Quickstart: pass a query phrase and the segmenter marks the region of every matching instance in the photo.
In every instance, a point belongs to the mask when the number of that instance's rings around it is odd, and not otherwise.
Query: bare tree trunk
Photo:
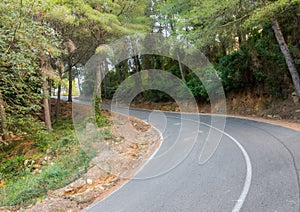
[[[56,105],[55,118],[58,119],[60,114],[60,107],[61,91],[61,82],[62,76],[64,69],[63,63],[60,63],[58,67],[59,76],[58,89],[57,98]]]
[[[182,80],[185,82],[185,79],[182,66],[181,60],[178,51],[176,54],[177,56],[179,67],[181,75]]]
[[[101,62],[98,58],[98,67],[96,71],[96,80],[93,103],[95,114],[96,122],[99,128],[102,123],[101,122],[102,113],[101,115],[101,101],[102,103],[101,96],[101,88],[102,72],[101,74],[102,68],[102,60]]]
[[[43,100],[44,102],[44,109],[45,123],[46,129],[49,133],[51,131],[52,125],[51,127],[51,122],[50,111],[49,102],[46,96],[48,95],[48,93],[47,84],[48,84],[46,79],[44,79],[43,82],[43,92],[44,96],[45,96]]]
[[[49,102],[47,97],[49,94],[47,77],[46,77],[47,65],[43,59],[41,59],[41,69],[43,81],[42,84],[42,89],[44,97],[43,99],[44,105],[44,109],[45,123],[46,129],[49,133],[50,132],[52,127],[51,124],[51,120],[50,111]]]
[[[275,36],[282,52],[285,58],[286,62],[287,65],[292,78],[293,82],[298,98],[300,98],[300,85],[299,74],[297,70],[290,52],[286,43],[279,25],[277,19],[276,19],[272,21],[272,27],[275,34]]]
[[[57,120],[60,116],[60,107],[61,93],[61,84],[59,81],[58,88],[57,100],[56,105],[55,117]]]
[[[48,102],[50,114],[51,116],[51,103],[52,89],[52,82],[50,78],[47,79],[48,90],[48,94],[50,97],[49,99],[48,97]]]
[[[7,121],[5,109],[2,95],[1,90],[0,92],[0,114],[2,133],[3,133],[2,138],[4,141],[10,138],[9,137],[9,136],[7,128]]]
[[[109,79],[109,75],[107,73],[109,72],[109,68],[107,60],[105,58],[104,64],[105,62],[105,70],[103,75],[105,76],[105,75],[108,77],[104,78],[103,83],[104,93],[104,97],[106,100],[107,96],[107,82]]]
[[[133,55],[134,62],[136,73],[138,73],[136,80],[136,85],[137,89],[142,90],[144,90],[143,87],[141,72],[142,70],[141,64],[139,56],[139,54],[138,54],[134,56]],[[142,96],[143,96],[143,92],[139,94],[141,95]]]
[[[68,54],[68,71],[67,69],[68,75],[69,86],[68,95],[68,102],[72,102],[72,78],[73,80],[72,69],[73,63],[72,58],[73,54],[76,49],[76,47],[75,45],[71,39],[67,39],[64,44],[67,48]]]
[[[102,73],[102,67],[103,67],[101,63],[103,63],[103,61],[98,61],[98,67],[96,71],[96,96],[102,97],[101,96],[101,91],[102,93],[101,89]]]
[[[69,55],[68,64],[68,79],[69,83],[67,84],[69,84],[68,97],[68,102],[72,102],[72,83],[73,79],[72,70],[72,61],[71,57],[73,56]]]
[[[80,79],[81,76],[78,74],[78,78],[77,83],[79,91],[79,95],[83,94],[82,93],[82,87]]]

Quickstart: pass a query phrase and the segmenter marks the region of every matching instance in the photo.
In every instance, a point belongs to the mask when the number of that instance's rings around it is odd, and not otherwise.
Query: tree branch
[[[226,27],[227,26],[235,23],[241,21],[246,18],[249,17],[249,14],[248,14],[244,15],[244,16],[233,21],[232,21],[220,26],[220,29],[222,27]]]

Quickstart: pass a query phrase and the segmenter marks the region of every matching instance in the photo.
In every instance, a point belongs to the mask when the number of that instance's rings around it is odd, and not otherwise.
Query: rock
[[[39,164],[35,164],[34,163],[33,168],[36,169],[40,168],[40,165]]]
[[[42,173],[42,170],[38,169],[35,169],[33,172],[33,174],[38,174]]]
[[[49,147],[46,151],[46,154],[48,154],[52,153],[52,149],[50,148]]]
[[[97,189],[104,190],[105,188],[101,185],[97,185],[95,188]]]
[[[90,179],[87,179],[86,182],[86,183],[90,185],[94,182]]]
[[[64,195],[70,195],[75,193],[75,192],[74,188],[68,188],[64,191]]]

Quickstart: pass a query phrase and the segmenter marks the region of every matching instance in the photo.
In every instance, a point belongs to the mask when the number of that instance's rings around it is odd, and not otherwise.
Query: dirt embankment
[[[88,143],[82,143],[83,150],[88,144],[93,149],[95,149],[93,158],[90,162],[90,167],[86,173],[75,181],[68,185],[57,190],[49,190],[46,198],[39,201],[35,204],[22,209],[22,211],[36,212],[45,211],[79,211],[99,200],[105,197],[117,189],[135,174],[143,164],[148,157],[158,148],[162,141],[159,132],[150,125],[136,118],[113,114],[107,110],[103,110],[102,112],[108,120],[110,125],[99,128],[92,123],[84,122],[83,131],[79,140],[86,139]],[[59,117],[64,118],[68,118],[72,117],[72,108],[76,107],[80,114],[75,115],[74,119],[88,116],[92,110],[91,106],[72,103],[62,101]],[[21,209],[20,205],[12,207],[2,207],[0,210],[9,211],[17,211]],[[51,104],[53,118],[55,114],[55,106],[56,100],[52,99]],[[124,129],[126,130],[126,135],[122,134]],[[92,139],[92,142],[88,142]]]
[[[258,96],[250,92],[242,92],[240,93],[233,93],[226,96],[226,115],[230,116],[239,117],[280,125],[291,128],[296,130],[300,130],[300,103],[294,102],[292,94],[285,100],[275,99],[268,95],[264,96]],[[173,111],[178,112],[181,110],[176,102],[147,102],[139,100],[135,100],[131,105],[132,107],[153,110]],[[198,109],[200,113],[211,113],[211,104],[203,102],[198,104]],[[110,101],[105,101],[108,103]]]

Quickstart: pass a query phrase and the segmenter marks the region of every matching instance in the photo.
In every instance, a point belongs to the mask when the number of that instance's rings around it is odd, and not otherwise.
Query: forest
[[[257,98],[264,98],[264,104],[267,108],[273,101],[282,102],[292,95],[300,97],[300,81],[299,77],[300,63],[300,0],[228,0],[224,1],[206,0],[81,0],[2,0],[0,4],[0,175],[0,196],[5,193],[7,197],[0,201],[0,206],[17,205],[45,195],[48,190],[64,185],[72,179],[79,169],[87,166],[89,159],[78,147],[73,131],[71,118],[62,117],[60,110],[66,104],[50,98],[55,95],[59,100],[63,94],[62,89],[66,92],[68,102],[72,102],[72,96],[77,95],[83,97],[94,89],[89,85],[94,83],[94,76],[82,76],[82,70],[91,57],[101,50],[100,46],[108,45],[125,36],[152,33],[177,39],[200,50],[214,67],[222,83],[226,95],[231,96],[250,93]],[[175,75],[185,83],[199,104],[206,104],[209,100],[207,92],[200,79],[187,67],[180,63],[180,57],[176,60],[158,55],[141,55],[137,54],[120,63],[108,72],[101,86],[101,95],[93,100],[98,104],[103,99],[108,100],[113,98],[115,91],[126,78],[145,69],[158,69]],[[50,152],[61,151],[76,155],[80,160],[63,159],[42,173],[36,173],[33,186],[24,187],[21,182],[29,178],[36,168],[34,162]],[[148,90],[136,96],[140,102],[172,102],[173,100],[169,95],[157,90]],[[26,152],[14,149],[23,142],[35,147],[34,154],[26,155],[27,147],[21,146]],[[105,125],[101,112],[96,109],[99,113],[96,121],[99,126]],[[90,79],[89,83],[79,85],[77,81],[83,78]],[[64,162],[73,168],[64,170]]]

